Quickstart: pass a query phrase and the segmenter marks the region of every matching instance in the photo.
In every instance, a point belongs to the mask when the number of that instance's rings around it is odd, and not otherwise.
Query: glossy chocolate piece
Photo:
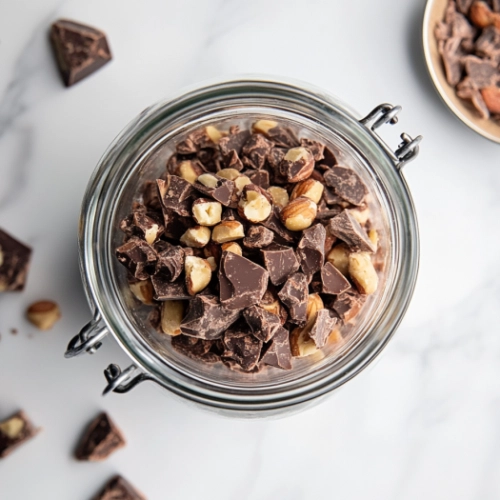
[[[31,259],[32,249],[14,238],[6,232],[0,229],[0,292],[7,291],[21,291],[24,289]]]
[[[306,276],[309,282],[313,276],[313,275],[321,269],[323,265],[325,255],[324,251],[325,247],[326,233],[324,226],[320,224],[317,224],[303,231],[301,240],[299,242],[296,253],[298,257],[302,271]]]
[[[158,277],[165,277],[169,282],[173,282],[179,278],[184,268],[185,253],[182,247],[171,245],[168,248],[158,253],[158,256],[155,273]]]
[[[360,311],[366,299],[366,296],[363,296],[352,289],[338,296],[334,301],[332,305],[333,309],[340,317],[346,323],[352,320]]]
[[[263,353],[260,363],[289,371],[292,367],[291,361],[292,355],[290,345],[288,330],[280,326],[277,330],[269,344],[263,349]]]
[[[251,249],[260,249],[269,246],[273,241],[274,237],[274,233],[270,230],[263,226],[259,226],[251,225],[246,233],[246,237],[242,241],[244,246]]]
[[[273,245],[267,248],[266,248],[261,251],[263,258],[264,264],[269,273],[270,281],[275,285],[280,285],[285,282],[288,278],[290,276],[298,270],[300,265],[293,248],[279,245]]]
[[[292,129],[287,127],[281,126],[277,126],[267,131],[267,138],[273,142],[276,146],[286,148],[291,148],[299,146],[299,141],[296,135]]]
[[[352,287],[348,280],[344,276],[334,265],[328,262],[321,268],[322,291],[323,293],[337,295],[342,293]]]
[[[246,167],[259,170],[263,167],[267,156],[273,147],[273,143],[265,138],[263,135],[257,133],[251,135],[242,148],[241,153],[243,163]]]
[[[157,254],[153,248],[140,238],[136,237],[132,237],[131,239],[121,246],[116,249],[116,255],[119,262],[125,266],[134,277],[140,280],[146,279],[155,272],[157,260]]]
[[[220,356],[211,350],[214,348],[214,340],[206,340],[181,334],[173,337],[171,343],[173,348],[177,351],[188,357],[197,361],[202,361],[206,363],[214,363],[220,360]]]
[[[276,331],[281,325],[280,318],[276,315],[263,309],[262,307],[255,305],[248,308],[243,311],[243,316],[247,323],[253,335],[258,339],[267,342],[272,338]]]
[[[374,252],[375,250],[374,244],[371,241],[364,230],[353,216],[348,210],[344,210],[343,212],[330,220],[329,225],[330,232],[344,242],[354,251],[361,251]]]
[[[309,336],[313,339],[317,347],[320,348],[324,347],[330,335],[334,329],[338,322],[338,318],[331,315],[327,309],[320,309],[317,313],[316,318],[312,327],[309,332]]]
[[[327,185],[333,188],[334,192],[343,199],[352,204],[358,206],[362,204],[367,194],[367,188],[357,173],[353,170],[349,168],[338,166],[332,167],[323,174]]]
[[[278,296],[281,301],[288,309],[291,322],[300,324],[306,321],[306,315],[308,295],[308,284],[306,276],[302,273],[298,272],[290,276],[278,294]]]
[[[191,216],[191,207],[193,202],[196,197],[196,192],[193,187],[189,182],[178,176],[169,174],[167,175],[165,180],[157,179],[157,183],[160,200],[164,209],[173,211],[179,215],[185,217]]]
[[[263,343],[254,336],[249,334],[248,328],[246,324],[240,322],[229,329],[222,338],[225,349],[221,357],[226,360],[231,360],[237,363],[243,371],[252,371],[258,364]]]

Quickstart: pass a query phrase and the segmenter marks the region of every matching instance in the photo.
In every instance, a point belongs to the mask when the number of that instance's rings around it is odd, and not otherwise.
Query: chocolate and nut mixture
[[[449,84],[455,87],[457,96],[471,103],[482,118],[500,119],[500,0],[481,1],[473,0],[450,0],[446,9],[443,21],[439,22],[434,29],[447,80]]]
[[[148,181],[143,188],[141,202],[134,202],[131,213],[119,224],[126,240],[116,251],[117,259],[127,268],[131,292],[143,303],[155,306],[149,318],[159,332],[171,336],[173,348],[191,358],[207,363],[222,362],[231,369],[254,373],[267,365],[283,369],[292,369],[292,357],[303,357],[317,352],[328,344],[342,342],[341,328],[359,313],[368,295],[376,291],[379,278],[374,259],[378,244],[378,232],[371,226],[367,187],[353,169],[338,164],[334,152],[324,144],[308,138],[299,138],[293,129],[271,120],[257,120],[248,130],[232,125],[227,132],[212,125],[195,131],[174,146],[176,151],[167,162],[166,173],[154,182]]]

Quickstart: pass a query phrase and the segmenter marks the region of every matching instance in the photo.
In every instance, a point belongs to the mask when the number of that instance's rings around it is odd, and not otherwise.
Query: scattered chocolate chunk
[[[317,313],[316,318],[314,324],[309,332],[309,337],[315,341],[316,347],[320,348],[324,347],[327,341],[335,326],[338,322],[338,318],[332,317],[327,309],[320,309]]]
[[[297,147],[299,145],[299,141],[296,135],[292,129],[287,127],[280,126],[276,126],[276,127],[269,129],[267,133],[267,137],[278,147],[289,148]]]
[[[263,167],[267,156],[273,147],[273,143],[268,140],[261,134],[252,134],[242,148],[241,153],[243,157],[242,161],[245,166],[259,170]]]
[[[233,200],[233,193],[235,189],[234,182],[230,180],[216,177],[212,174],[207,174],[208,177],[204,177],[198,178],[198,181],[193,184],[194,188],[201,193],[214,199],[222,204],[222,205],[227,206],[231,205]]]
[[[288,230],[282,223],[280,218],[279,211],[275,206],[270,215],[266,220],[262,222],[262,225],[274,232],[276,236],[275,241],[279,243],[285,243],[283,244],[292,243],[295,241],[295,236],[292,231]]]
[[[173,300],[182,300],[189,299],[192,297],[188,292],[184,279],[180,279],[175,282],[170,282],[170,280],[165,274],[158,274],[151,277],[151,281],[154,292],[153,298],[158,301]]]
[[[181,324],[181,332],[185,335],[196,337],[209,340],[219,338],[225,330],[231,326],[240,316],[240,310],[236,309],[231,309],[221,304],[216,297],[204,296],[196,295],[189,303],[188,311]]]
[[[160,200],[157,186],[156,182],[150,181],[146,181],[144,184],[142,193],[144,205],[148,208],[155,211],[161,211],[161,204]]]
[[[286,370],[290,370],[292,367],[291,360],[292,356],[288,330],[282,327],[279,327],[269,344],[263,348],[264,353],[261,359],[261,363],[267,365]]]
[[[186,217],[191,215],[191,206],[195,196],[195,191],[190,183],[178,176],[168,174],[166,180],[158,179],[157,182],[158,189],[161,202],[164,209],[171,210],[178,214],[178,215]]]
[[[17,240],[4,231],[0,229],[0,292],[7,291],[22,291],[25,285],[32,252],[31,248]]]
[[[280,285],[285,282],[288,278],[290,276],[298,270],[300,265],[293,248],[277,245],[273,245],[263,250],[261,250],[265,266],[269,273],[270,281],[275,285]]]
[[[328,206],[329,205],[339,205],[343,202],[345,202],[341,197],[336,194],[330,189],[326,187],[324,187],[322,198]]]
[[[114,452],[120,448],[124,447],[126,443],[124,438],[121,432],[107,414],[103,412],[96,417],[90,424],[83,435],[75,452],[75,456],[78,460],[85,461],[102,461],[109,457]]]
[[[61,317],[61,313],[58,304],[52,301],[44,300],[33,303],[29,306],[26,312],[27,319],[35,326],[41,330],[50,330]]]
[[[60,72],[66,86],[70,86],[89,76],[111,60],[112,58],[105,34],[101,31],[89,26],[69,20],[61,19],[52,24],[50,34],[50,38]]]
[[[358,206],[362,204],[367,193],[367,188],[356,172],[349,168],[339,166],[335,166],[324,172],[324,178],[327,185],[333,188],[335,193],[343,199],[354,205]]]
[[[240,170],[244,167],[239,158],[243,146],[251,136],[250,131],[246,130],[229,135],[220,139],[219,144],[220,151],[225,162],[226,168],[237,168],[235,169]]]
[[[220,356],[213,352],[211,352],[214,346],[214,340],[207,340],[181,334],[176,336],[172,337],[172,346],[175,350],[192,359],[209,363],[213,363],[220,360]]]
[[[295,323],[302,323],[306,321],[306,316],[308,293],[308,284],[306,276],[302,273],[298,272],[290,276],[278,294],[279,298],[288,309],[291,321]]]
[[[267,289],[269,274],[265,269],[246,258],[231,252],[224,252],[221,259],[219,271],[220,297],[221,304],[231,309],[242,309],[258,303],[262,298]]]
[[[10,454],[14,449],[28,441],[36,435],[40,429],[36,429],[23,411],[20,411],[10,417],[0,422],[0,458],[3,458]]]
[[[319,165],[320,169],[324,170],[325,169],[321,166],[328,167],[332,167],[338,163],[335,155],[333,151],[327,146],[325,146],[323,153],[324,157],[321,161]]]
[[[333,294],[340,294],[352,287],[351,286],[348,280],[344,276],[334,265],[329,262],[327,262],[321,270],[322,288],[322,293]]]
[[[324,159],[324,153],[325,145],[317,141],[305,138],[300,139],[300,145],[310,150],[313,155],[315,161],[317,162]]]
[[[489,26],[483,30],[481,34],[476,41],[475,48],[476,54],[483,58],[489,58],[498,62],[500,62],[500,30],[499,30],[493,26]]]
[[[146,279],[155,272],[157,259],[157,255],[154,249],[144,241],[137,237],[133,237],[124,244],[116,249],[116,254],[118,261],[126,267],[134,277],[141,280]]]
[[[109,480],[104,486],[102,490],[92,499],[94,500],[146,500],[146,497],[137,490],[127,481],[123,477],[116,475]]]
[[[186,254],[183,248],[179,246],[169,245],[169,247],[158,253],[155,273],[157,277],[165,278],[168,282],[173,282],[177,280],[181,274],[184,268],[184,259]]]
[[[366,234],[364,230],[348,210],[344,210],[342,213],[330,220],[329,225],[329,229],[332,234],[346,243],[352,250],[361,251],[374,252],[375,248],[373,244]]]
[[[256,170],[247,173],[247,175],[250,179],[252,183],[262,188],[266,189],[270,187],[270,178],[268,170]]]
[[[273,241],[274,237],[274,233],[270,230],[263,226],[252,226],[248,229],[246,237],[243,240],[243,245],[249,248],[263,248],[269,246]]]
[[[346,323],[352,320],[360,311],[366,299],[366,297],[352,290],[349,290],[336,297],[332,305],[333,309],[337,312],[341,319]]]
[[[164,231],[164,228],[156,218],[149,215],[143,210],[140,209],[135,211],[130,215],[123,219],[120,225],[120,229],[125,233],[131,236],[135,235],[143,239],[149,244],[153,244]]]
[[[275,315],[279,318],[281,325],[285,324],[288,318],[288,314],[285,308],[278,299],[277,294],[274,289],[269,288],[265,293],[260,303],[260,307],[269,312]]]
[[[297,247],[297,255],[299,259],[302,271],[306,276],[309,282],[311,280],[313,275],[321,269],[323,265],[325,255],[324,250],[326,235],[326,231],[323,225],[317,224],[303,231],[302,236]]]
[[[258,339],[267,342],[272,338],[276,331],[281,325],[280,319],[277,315],[267,311],[259,306],[255,305],[248,308],[243,311],[243,316],[250,328],[254,336]]]
[[[310,177],[314,169],[314,159],[313,155],[309,149],[302,147],[298,147],[288,150],[280,164],[280,174],[286,178],[288,182],[293,183],[299,182]]]
[[[18,330],[14,328],[12,328],[11,327],[10,332],[12,335],[16,335],[18,334]]]
[[[227,360],[231,360],[237,363],[243,371],[251,371],[257,366],[262,348],[263,342],[250,334],[245,328],[246,324],[240,322],[229,329],[223,336],[223,342],[225,350],[221,357]]]
[[[186,230],[195,225],[194,220],[190,217],[182,217],[172,210],[167,209],[163,208],[164,224],[164,236],[172,239],[177,241],[184,234]]]

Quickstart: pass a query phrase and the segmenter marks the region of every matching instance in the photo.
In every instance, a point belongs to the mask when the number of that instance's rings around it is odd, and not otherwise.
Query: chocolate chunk
[[[101,31],[89,26],[67,20],[61,19],[52,24],[50,34],[50,38],[61,75],[66,86],[70,86],[90,75],[107,63],[112,59],[111,53],[106,38],[105,34]]]
[[[122,434],[107,414],[103,412],[96,417],[90,424],[83,435],[79,444],[75,452],[75,456],[78,460],[87,461],[101,461],[107,458],[118,449],[123,447],[126,443]]]
[[[271,184],[274,185],[283,185],[288,183],[286,176],[283,175],[280,170],[280,165],[287,151],[286,149],[278,148],[273,148],[267,156],[266,160],[272,177]]]
[[[285,148],[291,148],[299,146],[299,141],[296,135],[292,129],[287,127],[277,126],[267,131],[267,137],[277,146]]]
[[[231,205],[233,198],[233,194],[235,187],[234,182],[230,180],[221,178],[217,178],[217,185],[214,187],[209,187],[204,185],[198,181],[193,184],[194,188],[201,193],[214,199],[222,204],[222,205],[227,206]]]
[[[224,252],[220,262],[219,272],[220,298],[221,304],[231,309],[242,309],[258,303],[262,298],[267,289],[269,274],[265,269],[246,258],[230,252]]]
[[[274,245],[261,251],[263,256],[264,264],[269,273],[270,280],[275,285],[279,285],[283,283],[294,273],[298,270],[300,265],[297,259],[293,248],[279,245]]]
[[[351,286],[348,280],[344,276],[334,265],[329,262],[327,262],[321,270],[322,288],[322,293],[333,294],[340,294],[352,287]]]
[[[243,170],[243,164],[236,151],[232,150],[225,158],[225,168],[231,168],[239,171]]]
[[[251,371],[257,366],[262,348],[263,344],[261,340],[250,334],[244,323],[239,322],[225,333],[222,340],[225,348],[222,358],[227,360],[231,360],[237,363],[243,371]]]
[[[323,153],[324,157],[319,166],[320,168],[324,166],[328,167],[332,167],[338,164],[337,159],[332,149],[327,146],[325,146]]]
[[[198,148],[195,144],[192,139],[188,137],[176,145],[176,150],[178,154],[185,155],[193,154],[197,153],[198,149]]]
[[[306,148],[301,147],[289,150],[281,162],[279,169],[280,173],[291,183],[295,183],[307,179],[312,173],[314,169],[314,159],[312,153]]]
[[[253,170],[253,171],[245,173],[250,179],[252,183],[264,189],[269,188],[270,184],[270,178],[268,170]]]
[[[261,224],[265,227],[273,231],[276,236],[275,241],[279,243],[293,243],[295,240],[295,235],[284,226],[281,221],[279,214],[279,209],[276,207],[274,207],[269,217],[264,221]]]
[[[261,363],[267,365],[286,370],[292,369],[291,360],[292,356],[291,351],[288,330],[280,326],[277,330],[269,344],[269,345],[264,348],[264,353],[261,359]]]
[[[300,145],[310,150],[313,155],[315,161],[317,162],[324,159],[324,154],[325,145],[317,141],[305,138],[300,139]]]
[[[306,277],[303,273],[297,272],[288,278],[288,279],[278,294],[279,298],[288,309],[290,316],[290,321],[297,323],[302,323],[306,321],[306,315],[308,295],[308,282]]]
[[[267,156],[273,147],[273,143],[268,140],[261,134],[252,134],[248,140],[245,143],[241,151],[242,161],[245,166],[259,170],[263,167]]]
[[[500,75],[498,67],[498,62],[481,59],[475,56],[469,55],[464,58],[465,69],[468,76],[476,88],[480,89],[495,85]]]
[[[310,338],[312,338],[318,348],[324,347],[327,341],[335,326],[338,322],[338,318],[332,316],[327,309],[321,309],[317,312],[315,321],[309,333]]]
[[[326,230],[321,224],[317,224],[303,231],[302,236],[297,247],[297,255],[299,259],[302,271],[306,276],[309,282],[311,280],[313,275],[322,268],[324,260],[324,250],[326,235]]]
[[[36,429],[23,411],[19,411],[10,417],[0,422],[0,458],[3,458],[10,454],[14,449],[33,438],[40,430]]]
[[[317,220],[324,221],[328,221],[332,218],[337,216],[344,210],[342,206],[337,205],[333,205],[327,208],[326,204],[322,200],[318,206],[316,217]]]
[[[0,229],[0,292],[7,291],[22,291],[25,285],[29,268],[32,249],[14,238],[4,231]]]
[[[273,288],[269,288],[265,293],[260,303],[260,307],[273,314],[278,316],[281,325],[285,324],[288,318],[288,314],[285,308],[281,303],[278,298],[276,293]]]
[[[348,210],[346,210],[329,221],[329,229],[332,234],[346,243],[352,250],[374,252],[375,248],[363,229],[360,225]]]
[[[151,310],[148,315],[147,318],[147,324],[151,326],[156,332],[164,334],[163,333],[163,331],[161,327],[161,306],[159,306],[155,305]]]
[[[150,245],[154,243],[164,231],[163,225],[154,217],[149,216],[145,211],[145,206],[140,209],[136,210],[120,222],[120,228],[123,232],[129,235],[135,235],[144,240]]]
[[[322,198],[328,206],[329,205],[338,205],[346,202],[341,197],[336,194],[332,190],[325,186],[323,192]]]
[[[151,281],[154,292],[153,298],[158,301],[175,300],[184,300],[191,299],[191,296],[187,290],[184,279],[179,279],[172,283],[168,274],[159,273],[151,277]]]
[[[166,250],[158,253],[158,257],[155,274],[158,276],[163,276],[170,282],[174,282],[179,277],[183,270],[185,254],[182,247],[170,245]]]
[[[244,131],[235,133],[225,137],[222,137],[219,142],[219,148],[225,162],[227,168],[236,168],[237,170],[241,170],[243,166],[239,160],[239,157],[243,146],[251,136],[250,131],[246,130]],[[237,167],[241,165],[241,168]]]
[[[216,148],[217,146],[210,137],[205,126],[190,133],[184,141],[182,141],[176,145],[176,149],[178,153],[184,154],[195,153],[203,149],[210,148]]]
[[[336,194],[350,203],[358,206],[362,204],[367,193],[367,188],[359,176],[352,169],[339,166],[335,166],[324,172],[324,178],[327,185],[333,188]]]
[[[246,236],[243,240],[243,245],[249,248],[263,248],[269,246],[272,242],[274,238],[274,233],[270,230],[262,226],[250,226],[247,231]]]
[[[195,225],[194,219],[191,217],[182,217],[172,210],[167,209],[163,208],[164,224],[164,236],[178,241],[185,231]]]
[[[367,297],[360,294],[353,290],[350,290],[336,297],[332,305],[335,312],[339,315],[342,320],[346,323],[352,320],[360,311]]]
[[[199,361],[203,361],[207,363],[213,363],[219,361],[220,359],[219,355],[211,351],[214,346],[214,340],[206,340],[181,334],[176,336],[172,337],[171,344],[175,350],[192,359]]]
[[[95,496],[93,500],[146,500],[146,497],[139,492],[127,481],[123,477],[116,475],[108,481],[100,492]]]
[[[225,330],[235,322],[240,317],[240,310],[235,309],[231,309],[221,304],[216,297],[197,295],[189,302],[188,311],[180,326],[182,334],[209,340],[219,338]]]
[[[116,249],[116,254],[118,261],[126,267],[134,277],[140,280],[146,279],[155,272],[157,258],[157,254],[153,248],[144,241],[137,237],[132,237],[131,239],[121,246]]]
[[[145,181],[142,192],[143,202],[145,206],[151,210],[156,211],[161,211],[161,202],[160,202],[158,190],[156,182],[152,181]]]
[[[281,323],[278,316],[265,310],[259,306],[255,305],[248,308],[243,311],[243,316],[250,328],[254,336],[258,339],[267,342],[271,339],[279,327],[281,327]]]
[[[163,209],[175,211],[178,215],[186,217],[191,216],[191,207],[192,203],[196,197],[196,192],[189,182],[178,176],[168,174],[166,180],[157,179],[158,190]]]

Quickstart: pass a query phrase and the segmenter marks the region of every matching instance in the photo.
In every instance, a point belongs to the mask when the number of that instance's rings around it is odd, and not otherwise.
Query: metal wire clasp
[[[72,338],[68,345],[67,349],[65,353],[65,358],[71,358],[79,355],[85,353],[93,354],[101,347],[103,339],[108,333],[106,326],[102,324],[100,316],[97,315],[87,324],[83,327],[79,334]]]
[[[122,372],[120,367],[115,364],[110,364],[103,372],[108,383],[102,394],[103,396],[112,391],[118,393],[125,393],[135,387],[136,385],[145,380],[149,380],[151,378],[146,375],[134,364],[131,365]]]

